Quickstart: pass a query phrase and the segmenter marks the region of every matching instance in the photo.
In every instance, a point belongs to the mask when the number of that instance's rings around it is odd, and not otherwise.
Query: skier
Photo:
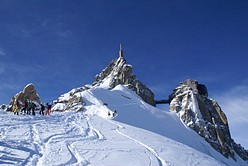
[[[52,105],[47,103],[47,109],[45,113],[45,115],[50,115],[50,111],[52,107]]]
[[[30,100],[28,100],[27,103],[27,114],[30,115],[31,114],[32,104]]]
[[[115,110],[113,114],[113,117],[117,116],[117,111]]]
[[[45,105],[44,107],[43,103],[41,103],[41,105],[39,106],[41,106],[39,114],[44,116]]]
[[[14,112],[14,116],[15,114],[19,115],[19,102],[17,101],[16,100],[16,104],[15,104],[13,112]]]
[[[35,116],[35,112],[36,104],[32,102],[31,106],[32,110],[32,115]]]
[[[27,104],[28,106],[27,100],[26,100],[23,105],[21,111],[23,114],[26,114],[27,108]]]

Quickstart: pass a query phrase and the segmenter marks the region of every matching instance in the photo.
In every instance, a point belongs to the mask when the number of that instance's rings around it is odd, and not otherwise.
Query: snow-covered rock
[[[182,121],[188,126],[195,131],[208,142],[215,149],[227,158],[230,157],[236,160],[237,156],[238,155],[247,162],[248,158],[248,152],[234,141],[231,137],[230,131],[229,130],[228,121],[226,116],[216,101],[208,98],[208,92],[206,86],[201,84],[194,80],[184,80],[179,87],[175,89],[173,93],[170,96],[170,109],[176,112]]]
[[[61,112],[68,111],[80,111],[84,110],[85,102],[83,97],[81,93],[88,89],[92,88],[91,85],[85,85],[85,86],[77,88],[75,88],[70,91],[69,92],[62,95],[56,100],[53,101],[54,104],[51,110],[54,112],[57,111]]]
[[[130,89],[134,91],[137,94],[146,102],[152,105],[155,105],[154,96],[153,92],[147,87],[143,83],[136,79],[136,77],[134,73],[132,73],[132,65],[126,64],[126,60],[121,53],[119,58],[112,61],[101,73],[96,75],[94,81],[92,85],[94,86],[98,86],[111,89],[121,84],[121,85],[125,85]]]

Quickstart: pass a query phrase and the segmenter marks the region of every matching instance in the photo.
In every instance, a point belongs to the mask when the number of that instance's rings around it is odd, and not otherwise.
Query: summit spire
[[[119,57],[124,57],[122,47],[122,45],[120,44]]]

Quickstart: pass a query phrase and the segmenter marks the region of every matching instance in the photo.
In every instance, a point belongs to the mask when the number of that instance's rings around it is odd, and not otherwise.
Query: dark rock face
[[[92,85],[92,86],[96,86],[100,85],[104,83],[107,83],[110,89],[111,89],[120,84],[125,85],[130,89],[132,89],[137,94],[146,102],[152,105],[155,105],[154,96],[153,92],[138,80],[137,80],[135,75],[132,72],[132,66],[127,64],[126,65],[126,61],[123,56],[118,57],[120,58],[114,60],[99,74],[95,76],[95,79]]]
[[[201,84],[194,80],[186,80],[182,82],[178,88],[176,88],[170,96],[170,109],[177,112],[179,116],[185,124],[194,130],[202,137],[208,142],[209,142],[211,146],[227,158],[230,157],[236,160],[235,153],[239,155],[243,160],[248,161],[248,151],[239,145],[235,143],[230,134],[227,117],[221,109],[221,108],[216,101],[208,98],[208,92],[206,86]]]

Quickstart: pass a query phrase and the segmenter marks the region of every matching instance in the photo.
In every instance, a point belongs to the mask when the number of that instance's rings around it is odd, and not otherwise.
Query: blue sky
[[[109,64],[111,60],[118,57],[119,44],[122,43],[125,57],[128,63],[133,65],[133,71],[139,79],[154,91],[157,99],[166,98],[179,83],[188,78],[195,79],[207,86],[211,97],[232,94],[234,89],[248,86],[248,74],[247,70],[248,62],[248,1],[244,0],[233,1],[229,0],[205,0],[201,1],[195,0],[172,0],[151,1],[139,0],[40,0],[0,0],[0,103],[8,103],[13,95],[22,90],[26,84],[33,83],[43,101],[47,102],[57,98],[62,94],[76,87],[82,86],[93,82],[93,77]],[[238,93],[235,97],[239,98],[239,95],[247,95],[246,91],[242,94]],[[243,88],[248,91],[248,88]]]

